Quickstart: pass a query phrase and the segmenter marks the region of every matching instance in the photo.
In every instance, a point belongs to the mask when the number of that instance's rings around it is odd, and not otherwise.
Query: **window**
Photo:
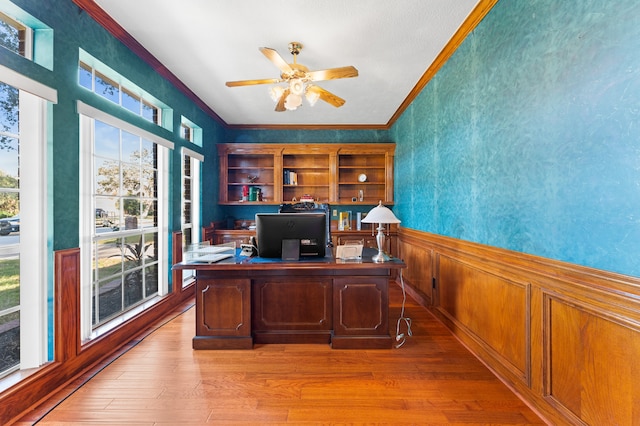
[[[6,84],[0,83],[0,145],[0,219],[0,249],[4,255],[0,262],[0,372],[9,372],[18,367],[20,362],[20,255],[19,244],[20,240],[19,223],[20,206],[19,199],[20,188],[19,171],[19,145],[20,141],[18,128],[19,90]]]
[[[47,148],[46,132],[49,107],[45,98],[55,102],[57,97],[56,92],[7,68],[0,66],[0,154],[0,377],[20,369],[36,368],[52,358],[53,350],[47,332],[51,314],[46,305],[47,288],[51,284],[46,273],[48,266],[46,253],[47,241],[46,213],[48,209],[46,202]]]
[[[199,154],[185,148],[183,148],[182,175],[182,230],[183,239],[182,243],[183,251],[186,251],[189,245],[200,242],[200,200],[198,196],[200,193],[200,167],[203,157]],[[195,279],[195,270],[183,271],[183,286],[190,284]]]
[[[31,28],[28,27],[13,19],[0,11],[0,45],[17,54],[25,57],[31,60]]]
[[[198,126],[183,116],[181,118],[180,137],[198,146],[202,147],[202,129]]]
[[[182,123],[181,126],[181,137],[186,140],[190,142],[192,142],[193,132],[191,128],[191,127],[186,124]]]
[[[4,1],[0,1],[0,52],[3,48],[34,62],[50,70],[53,70],[53,30],[40,21],[10,2]]]
[[[155,124],[163,126],[163,110],[168,113],[169,109],[158,101],[131,82],[122,77],[110,68],[81,50],[78,72],[78,83],[83,87],[91,91],[139,116]]]
[[[167,292],[167,210],[166,195],[167,147],[172,147],[172,143],[80,102],[77,110],[81,113],[81,154],[83,182],[90,183],[82,189],[82,217],[81,232],[83,236],[82,253],[82,322],[81,326],[83,338],[89,339],[100,334],[100,328],[146,307],[146,303]]]
[[[79,67],[79,84],[84,87],[111,101],[157,125],[161,125],[161,119],[160,108],[145,100],[139,95],[132,90],[124,87],[119,83],[96,70],[81,61]]]
[[[93,236],[92,323],[94,327],[158,293],[157,212],[157,148],[154,143],[119,128],[94,120],[93,155],[95,175],[93,195],[98,223]]]

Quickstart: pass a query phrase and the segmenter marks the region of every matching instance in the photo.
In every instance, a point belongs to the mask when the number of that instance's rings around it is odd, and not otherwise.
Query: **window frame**
[[[192,245],[201,241],[201,199],[200,195],[201,179],[201,166],[204,161],[204,156],[183,146],[181,154],[181,227],[183,242],[182,246],[183,252],[183,259],[188,247],[187,241],[191,241]],[[182,284],[183,288],[189,285],[195,281],[195,270],[185,270],[183,273],[183,279]],[[190,161],[190,176],[187,178],[185,171],[186,158]],[[191,205],[189,210],[191,214],[188,223],[185,216],[186,206],[187,202]],[[190,197],[185,197],[186,182],[188,178],[190,185]]]
[[[39,367],[49,359],[47,325],[49,321],[47,302],[47,266],[50,262],[47,257],[47,216],[45,212],[50,211],[46,203],[47,185],[47,106],[44,100],[21,90],[20,95],[20,173],[20,254],[29,253],[28,261],[20,261],[20,315],[21,321],[20,338],[21,342],[20,369]],[[22,303],[23,300],[30,300],[30,303]],[[24,114],[25,109],[31,112]]]
[[[51,104],[57,103],[57,91],[0,64],[1,82],[19,90],[19,141],[21,153],[19,157],[20,179],[19,187],[21,228],[19,247],[20,254],[28,253],[28,262],[20,262],[20,360],[19,367],[0,373],[3,376],[17,370],[37,368],[53,358],[53,337],[50,333],[49,326],[53,321],[53,308],[49,305],[50,291],[53,287],[53,278],[50,272],[53,264],[52,254],[48,249],[51,242],[50,228],[50,216],[47,212],[52,211],[49,196],[48,180],[51,167],[51,142],[48,131],[48,123],[52,112]]]
[[[168,217],[169,207],[168,200],[169,182],[168,175],[170,150],[174,148],[174,143],[82,102],[77,100],[77,110],[80,117],[80,241],[81,270],[80,321],[81,343],[87,343],[112,329],[123,321],[132,317],[147,309],[168,293],[169,250],[168,245]],[[95,175],[93,157],[94,136],[93,134],[95,119],[153,142],[157,145],[157,225],[153,232],[158,232],[158,296],[142,303],[105,323],[94,328],[92,320],[92,300],[93,270],[92,266],[93,258],[92,246],[94,242],[95,222],[95,208],[92,184]],[[130,234],[144,233],[146,229],[140,229]],[[121,236],[128,234],[124,231]]]

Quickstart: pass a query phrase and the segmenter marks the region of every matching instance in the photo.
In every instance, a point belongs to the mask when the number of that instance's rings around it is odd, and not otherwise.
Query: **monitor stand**
[[[295,260],[295,261],[299,260],[300,252],[300,241],[297,239],[282,239],[282,253],[281,258],[284,260]]]

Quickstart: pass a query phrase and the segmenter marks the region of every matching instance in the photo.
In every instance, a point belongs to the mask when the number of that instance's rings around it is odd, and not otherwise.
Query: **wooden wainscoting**
[[[399,230],[398,253],[408,266],[403,276],[409,293],[431,310],[466,346],[525,401],[552,424],[634,424],[640,421],[640,338],[640,279],[607,272],[403,228]]]
[[[63,362],[73,358],[80,352],[80,289],[79,285],[80,279],[80,249],[74,249],[62,250],[55,252],[55,280],[54,284],[55,306],[55,330],[65,330],[65,333],[55,333],[54,349],[56,362]]]
[[[399,257],[406,263],[407,267],[402,272],[402,276],[405,281],[411,284],[407,289],[414,299],[424,306],[432,306],[434,299],[434,281],[435,277],[434,266],[434,251],[433,246],[428,245],[424,237],[419,233],[409,233],[403,229],[402,238],[396,238],[396,249]]]
[[[514,278],[510,278],[487,271],[480,266],[438,253],[436,268],[436,283],[439,283],[438,311],[459,328],[486,352],[499,361],[501,366],[528,385],[530,381],[530,347],[526,344],[529,340],[530,320],[530,284]]]
[[[591,425],[617,424],[622,425],[638,424],[640,416],[640,324],[637,311],[622,316],[605,306],[580,301],[575,298],[544,292],[544,334],[544,394],[551,405],[570,419],[579,419]]]

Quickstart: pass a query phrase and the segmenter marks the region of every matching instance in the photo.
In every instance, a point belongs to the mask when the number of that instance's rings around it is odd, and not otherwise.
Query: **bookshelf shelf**
[[[220,168],[219,203],[225,205],[256,204],[278,204],[300,200],[304,196],[312,197],[316,202],[336,204],[377,204],[380,199],[386,204],[393,204],[393,167],[395,144],[391,143],[327,144],[273,144],[218,144],[218,152]],[[260,199],[256,200],[243,199],[246,187],[254,187],[259,189]],[[359,180],[361,175],[366,175],[366,181]]]

